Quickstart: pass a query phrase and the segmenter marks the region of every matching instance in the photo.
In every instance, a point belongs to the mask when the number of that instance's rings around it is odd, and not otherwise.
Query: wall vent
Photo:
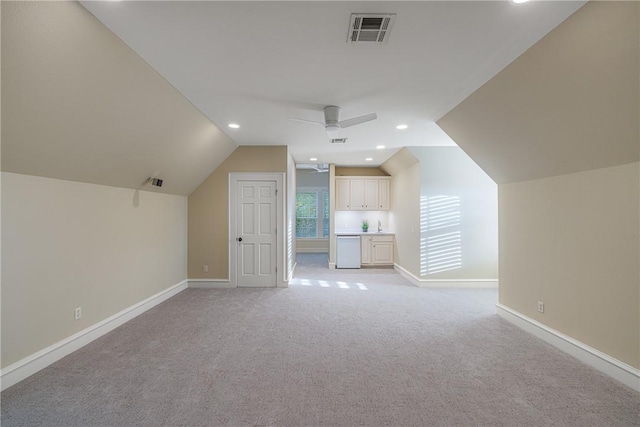
[[[347,139],[348,138],[334,138],[330,139],[330,141],[332,144],[341,143],[346,143]]]
[[[351,14],[348,37],[347,42],[351,44],[363,42],[374,42],[379,44],[383,44],[387,42],[392,25],[395,18],[396,14]]]

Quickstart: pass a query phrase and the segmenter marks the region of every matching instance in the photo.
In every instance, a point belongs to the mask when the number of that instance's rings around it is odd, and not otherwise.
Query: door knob
[[[243,240],[242,237],[240,237],[236,239],[238,240],[236,241],[241,242]]]

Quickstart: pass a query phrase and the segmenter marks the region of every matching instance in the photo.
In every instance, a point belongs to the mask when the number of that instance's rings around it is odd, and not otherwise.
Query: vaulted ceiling
[[[636,2],[590,2],[443,117],[437,123],[498,183],[518,182],[638,162],[640,155],[640,4]]]
[[[2,2],[2,171],[129,188],[142,188],[176,194],[189,194],[237,147],[232,139],[189,103],[181,94],[120,40],[92,17],[82,6],[74,2]],[[165,179],[163,189],[143,185],[151,175]]]
[[[163,2],[66,2],[2,3],[2,170],[137,189],[147,177],[159,173],[168,183],[161,191],[188,195],[237,145],[287,145],[295,161],[307,163],[312,156],[320,163],[335,163],[346,166],[379,165],[404,146],[455,145],[435,122],[489,80],[584,4],[580,2],[534,2],[518,6],[507,1],[433,2]],[[393,13],[397,14],[386,44],[348,44],[347,37],[350,13]],[[323,106],[340,105],[343,119],[376,111],[379,119],[340,131],[349,140],[344,145],[331,145],[322,126],[290,121],[290,117],[321,121]],[[228,129],[229,122],[240,123],[240,129]],[[408,130],[396,130],[398,124],[408,124]]]

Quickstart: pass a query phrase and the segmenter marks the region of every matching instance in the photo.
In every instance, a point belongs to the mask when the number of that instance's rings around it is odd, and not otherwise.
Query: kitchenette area
[[[336,259],[335,268],[342,269],[351,269],[373,267],[392,267],[394,263],[394,233],[388,229],[390,202],[390,176],[344,176],[335,178],[335,237]]]

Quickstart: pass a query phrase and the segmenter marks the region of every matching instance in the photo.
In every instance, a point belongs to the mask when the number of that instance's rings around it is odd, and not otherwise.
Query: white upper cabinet
[[[364,210],[380,210],[378,203],[379,195],[378,197],[379,187],[379,180],[367,179],[364,182]]]
[[[381,179],[377,181],[379,186],[378,189],[378,202],[379,210],[390,210],[390,179]]]
[[[365,202],[364,179],[349,179],[350,183],[350,200],[351,210],[361,210],[365,209]]]
[[[350,180],[343,178],[335,178],[335,210],[351,210],[350,191]]]
[[[336,192],[335,197],[335,210],[390,210],[389,199],[390,178],[386,177],[339,177],[335,179],[335,186]]]

